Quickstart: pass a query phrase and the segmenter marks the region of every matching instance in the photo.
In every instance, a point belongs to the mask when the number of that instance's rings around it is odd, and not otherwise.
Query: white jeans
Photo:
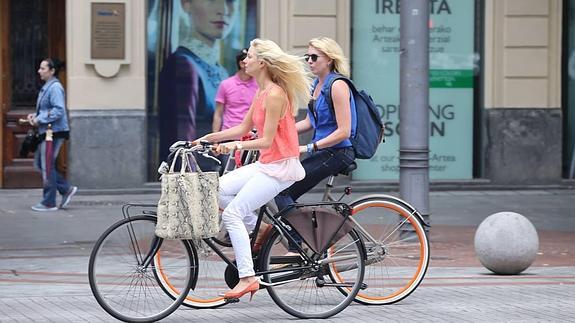
[[[220,207],[224,209],[222,213],[222,220],[231,240],[235,255],[240,278],[247,277],[255,275],[253,264],[248,231],[253,230],[257,221],[257,215],[253,212],[262,206],[272,199],[283,190],[292,185],[296,181],[283,181],[260,172],[256,164],[249,164],[233,171],[225,175],[220,178],[219,193],[219,199]]]

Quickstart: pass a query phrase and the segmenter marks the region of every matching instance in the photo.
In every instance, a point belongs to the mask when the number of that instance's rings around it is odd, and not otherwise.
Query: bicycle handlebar
[[[170,152],[165,161],[161,163],[158,169],[158,173],[162,174],[167,173],[169,169],[169,165],[172,164],[177,153],[181,153],[188,154],[195,152],[204,157],[212,160],[221,165],[221,161],[215,157],[209,154],[209,152],[214,150],[216,146],[208,141],[202,140],[198,142],[184,141],[173,144],[170,148]]]

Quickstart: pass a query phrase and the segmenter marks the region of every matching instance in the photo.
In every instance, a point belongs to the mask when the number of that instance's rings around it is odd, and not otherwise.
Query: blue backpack
[[[331,94],[331,90],[333,83],[337,80],[344,80],[348,85],[351,91],[355,101],[356,111],[356,122],[355,132],[350,138],[355,152],[356,158],[363,159],[370,159],[376,153],[379,143],[384,142],[384,127],[378,110],[371,96],[362,90],[358,91],[351,80],[343,76],[339,76],[331,79],[326,95],[327,102],[330,108],[335,115]]]

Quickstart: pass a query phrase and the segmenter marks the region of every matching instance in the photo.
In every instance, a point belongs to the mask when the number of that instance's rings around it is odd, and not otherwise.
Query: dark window
[[[12,103],[14,109],[28,109],[35,106],[38,92],[41,84],[37,71],[40,62],[47,51],[47,1],[43,0],[29,0],[25,1],[17,0],[10,1],[10,39],[12,79]]]

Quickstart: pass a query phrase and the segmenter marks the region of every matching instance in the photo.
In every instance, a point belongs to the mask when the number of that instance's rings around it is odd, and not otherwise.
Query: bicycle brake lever
[[[204,157],[209,158],[215,161],[220,165],[221,165],[221,161],[218,159],[208,154],[207,150],[206,152],[205,152],[200,153],[204,156]]]

